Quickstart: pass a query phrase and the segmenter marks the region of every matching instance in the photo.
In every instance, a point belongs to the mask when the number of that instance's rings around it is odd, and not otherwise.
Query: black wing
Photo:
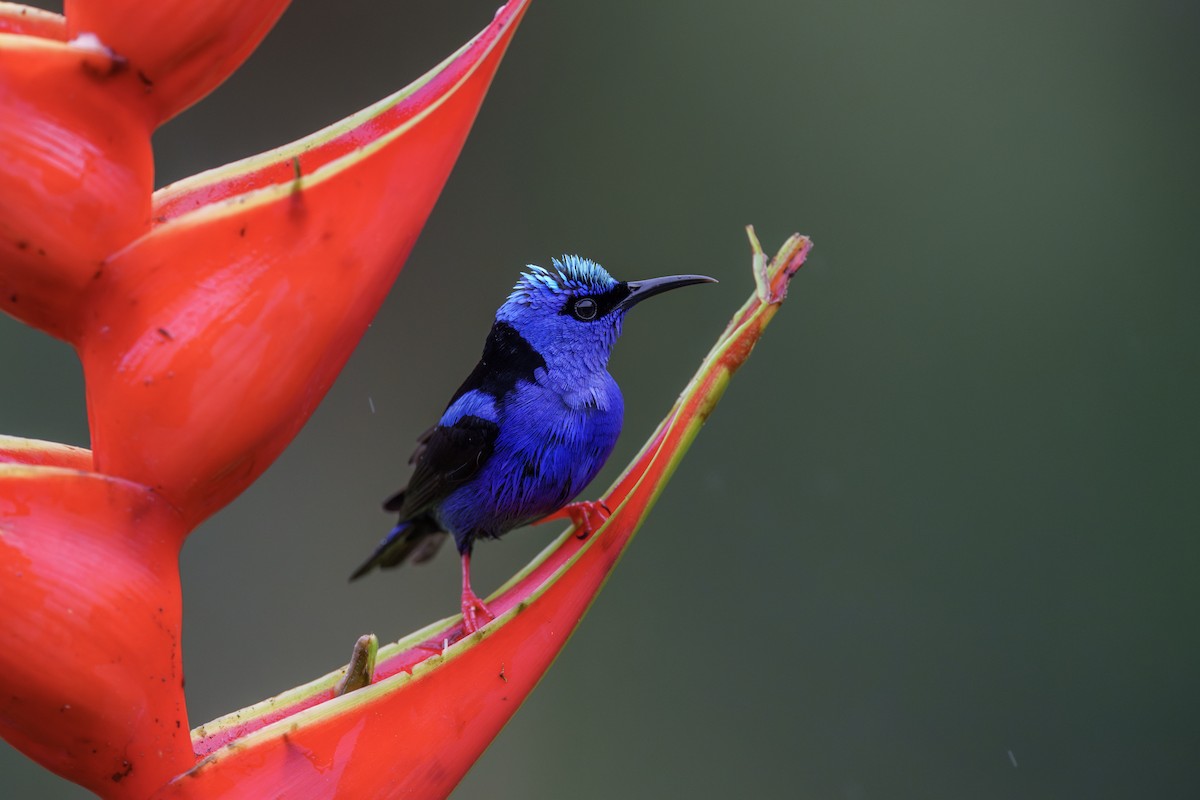
[[[408,461],[409,466],[415,465],[421,458],[426,449],[428,443],[438,426],[434,426],[429,428],[418,437],[416,446]]]
[[[441,500],[475,476],[492,455],[499,428],[498,424],[474,415],[465,415],[452,425],[434,427],[421,436],[412,458],[416,468],[406,488],[384,503],[385,510],[398,512],[402,520],[410,519],[428,511]]]

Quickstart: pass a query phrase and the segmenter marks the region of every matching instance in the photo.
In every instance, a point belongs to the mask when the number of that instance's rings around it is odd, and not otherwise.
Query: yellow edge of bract
[[[100,50],[73,45],[69,42],[55,39],[49,39],[32,35],[8,32],[0,32],[0,51],[44,51],[73,56],[89,56],[102,60],[106,64],[112,62],[112,56]]]
[[[0,17],[15,19],[41,19],[49,21],[58,21],[65,24],[65,17],[60,14],[43,9],[17,3],[5,2],[0,2]],[[22,34],[17,35],[27,36]]]
[[[403,134],[438,107],[458,89],[461,82],[420,113],[384,136],[323,166],[314,172],[303,175],[298,179],[263,187],[239,194],[187,211],[153,228],[129,246],[134,246],[143,240],[169,232],[177,232],[180,226],[206,224],[216,219],[249,209],[286,199],[297,191],[303,192],[312,189],[372,155]]]
[[[45,440],[0,434],[0,451],[16,452],[21,451],[34,451],[45,452],[68,451],[84,453],[89,452],[88,448]]]
[[[32,478],[51,475],[78,475],[78,471],[67,468],[19,463],[0,463],[0,480]]]
[[[153,490],[141,484],[122,478],[97,472],[53,465],[0,462],[0,479],[6,480],[17,479],[28,479],[36,481],[43,481],[55,477],[67,477],[102,481],[107,484],[137,493],[154,494]]]
[[[348,667],[343,667],[306,683],[287,690],[275,696],[217,718],[194,728],[191,733],[193,740],[210,737],[228,728],[237,726],[269,713],[279,706],[291,705],[308,697],[331,689],[346,673]],[[449,617],[430,624],[404,637],[396,642],[379,646],[376,658],[376,664],[392,655],[410,648],[424,641],[437,631],[443,630],[455,621],[456,617]]]
[[[415,665],[411,673],[402,672],[365,687],[301,711],[256,730],[235,741],[238,750],[283,734],[311,721],[327,719],[371,702],[470,650],[515,617],[552,587],[603,534],[608,522],[585,544],[518,605],[501,615],[491,624]],[[724,354],[740,338],[741,332],[765,314],[773,315],[776,306],[762,302],[760,307],[736,328],[721,335],[660,426],[687,425],[676,449],[667,455],[669,461],[658,479],[658,483],[636,525],[646,517],[698,433],[704,421],[700,416],[681,421],[676,415],[701,389],[706,378],[716,370],[723,373],[710,387],[709,407],[722,397],[732,375],[720,362]],[[256,711],[268,711],[281,700],[293,701],[309,693],[329,690],[346,673],[344,667],[307,684],[199,727],[192,735],[210,735],[228,724],[241,724],[254,716]],[[443,630],[456,619],[452,617],[433,623],[395,643],[380,648],[377,661],[381,662]],[[520,571],[496,591],[493,596],[502,593],[542,564],[568,536],[573,535],[573,528],[569,528]],[[655,433],[609,490],[615,488],[641,458],[659,433],[657,427]],[[629,499],[648,477],[643,476],[631,488],[624,501],[614,510],[610,520],[621,513]],[[738,312],[735,318],[760,301],[756,292]],[[202,764],[218,760],[229,744],[212,752]],[[656,454],[646,469],[646,473],[662,454]]]

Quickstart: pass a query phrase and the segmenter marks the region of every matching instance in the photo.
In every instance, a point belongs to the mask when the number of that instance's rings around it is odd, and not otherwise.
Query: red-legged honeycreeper
[[[478,364],[455,393],[439,422],[420,437],[409,463],[415,467],[407,486],[384,503],[384,509],[399,513],[399,522],[350,578],[357,579],[375,567],[393,568],[407,561],[420,564],[432,557],[450,532],[462,559],[462,608],[464,634],[470,634],[493,616],[471,589],[469,573],[473,542],[479,538],[497,538],[513,529],[552,516],[568,516],[588,534],[609,514],[600,502],[568,503],[594,478],[613,450],[623,423],[623,398],[606,366],[626,312],[642,300],[677,287],[716,281],[706,276],[682,275],[619,283],[593,261],[569,255],[553,260],[554,272],[531,265],[497,313]]]

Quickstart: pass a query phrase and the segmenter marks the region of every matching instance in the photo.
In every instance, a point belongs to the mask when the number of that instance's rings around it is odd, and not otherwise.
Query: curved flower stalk
[[[573,632],[737,370],[742,365],[786,295],[787,283],[804,262],[811,245],[807,237],[792,236],[769,262],[751,230],[756,291],[735,316],[653,436],[603,499],[614,512],[599,531],[582,541],[571,528],[487,601],[497,620],[463,639],[460,618],[445,619],[379,650],[371,685],[342,695],[345,669],[196,729],[193,734],[197,752],[207,757],[164,789],[156,798],[250,799],[280,794],[289,798],[446,797],[527,696]]]
[[[512,0],[476,38],[413,86],[307,139],[154,192],[149,136],[157,125],[215,86],[250,52],[287,4],[282,0],[117,0],[67,3],[66,18],[0,2],[0,309],[74,345],[84,365],[93,451],[6,437],[0,440],[0,692],[0,735],[42,764],[105,797],[143,798],[195,764],[182,687],[178,554],[186,534],[260,475],[301,427],[331,384],[400,270],[451,168],[528,0]]]

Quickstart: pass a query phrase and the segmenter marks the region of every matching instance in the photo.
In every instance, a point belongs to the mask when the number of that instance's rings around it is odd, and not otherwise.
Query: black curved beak
[[[626,282],[630,293],[618,306],[623,309],[627,309],[647,298],[674,289],[689,285],[704,283],[718,283],[714,278],[698,275],[675,275],[636,281]]]

